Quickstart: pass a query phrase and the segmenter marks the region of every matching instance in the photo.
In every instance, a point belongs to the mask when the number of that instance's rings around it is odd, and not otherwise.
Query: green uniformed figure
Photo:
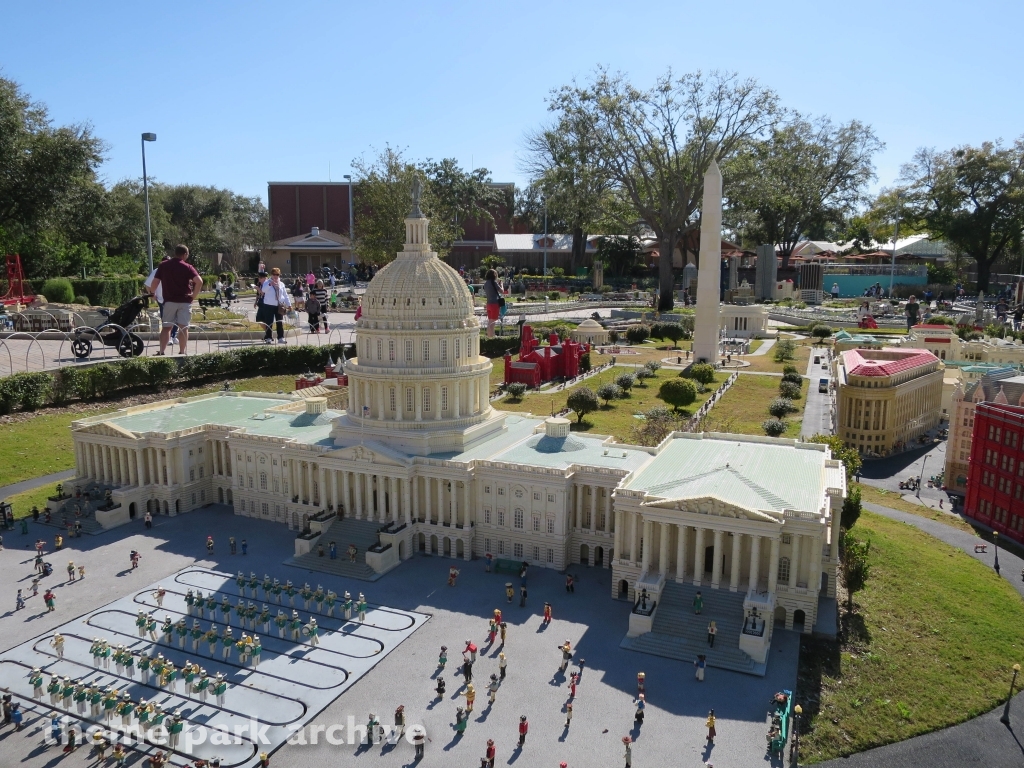
[[[454,727],[457,733],[461,735],[465,732],[469,717],[463,707],[457,707],[456,722]]]
[[[247,610],[245,601],[241,598],[238,602],[237,606],[234,607],[234,611],[237,616],[240,628],[245,629],[246,614]]]
[[[73,699],[75,703],[79,714],[84,716],[87,704],[87,689],[85,685],[79,681],[75,686],[73,695]]]
[[[141,638],[145,637],[146,629],[148,625],[148,619],[144,611],[140,610],[135,621],[137,628],[139,637]]]
[[[135,659],[133,653],[129,650],[126,649],[123,654],[123,662],[126,674],[130,679],[134,679],[135,663]]]
[[[378,743],[377,737],[379,728],[379,722],[374,713],[370,712],[368,717],[367,732],[367,736],[370,744],[374,744]]]
[[[325,597],[325,602],[327,609],[327,615],[332,618],[337,600],[337,594],[331,590],[328,590]]]
[[[304,610],[308,611],[310,602],[313,596],[313,591],[308,583],[304,583],[303,587],[301,588],[300,593],[304,603]]]
[[[95,720],[99,720],[102,710],[104,692],[100,690],[97,686],[92,686],[89,690],[89,695],[90,711],[91,717]]]
[[[255,573],[256,572],[250,572],[249,582],[248,582],[252,597],[257,597],[257,588],[259,584],[259,581]]]
[[[288,622],[287,618],[282,609],[279,608],[278,613],[274,620],[275,625],[277,626],[280,638],[284,638],[285,634],[285,630]]]
[[[151,712],[149,718],[150,725],[154,729],[163,725],[166,715],[160,704],[156,703],[151,705]]]
[[[52,676],[49,684],[46,690],[50,697],[50,706],[56,707],[60,699],[61,685],[60,679],[56,676]]]
[[[143,730],[145,730],[149,722],[150,715],[152,710],[145,699],[143,698],[135,708],[135,716]]]
[[[151,640],[155,642],[157,639],[156,633],[157,627],[157,622],[155,618],[151,614],[147,615],[147,620],[146,629],[149,635]]]
[[[251,600],[248,604],[246,611],[246,618],[249,624],[249,628],[252,630],[256,630],[257,616],[257,610],[255,605]]]
[[[200,669],[197,680],[193,688],[193,692],[199,695],[201,701],[205,702],[210,683],[210,679],[205,669]]]
[[[358,618],[360,622],[364,622],[367,609],[367,603],[363,594],[364,593],[360,593],[358,603],[356,607]]]
[[[155,679],[155,682],[159,685],[162,676],[167,663],[166,660],[162,654],[158,654],[158,656],[153,659],[151,663],[151,670]]]
[[[36,701],[40,701],[43,695],[44,681],[43,676],[40,669],[36,668],[31,671],[29,675],[29,681],[33,688],[33,697]]]
[[[162,685],[173,692],[176,690],[176,681],[180,674],[173,663],[169,661],[165,667],[161,680]]]
[[[206,599],[206,608],[210,615],[211,620],[216,619],[216,615],[217,603],[215,598],[214,593],[211,592]]]
[[[111,650],[106,640],[102,640],[101,643],[100,655],[104,669],[109,669],[109,664],[112,651]]]
[[[70,710],[75,689],[75,684],[69,678],[65,677],[62,679],[61,692],[62,704],[64,708]]]
[[[176,711],[168,728],[168,732],[169,736],[168,745],[171,750],[175,749],[180,738],[180,736],[183,730],[183,721],[180,712]]]
[[[100,655],[100,651],[102,647],[102,643],[98,638],[94,638],[90,646],[90,654],[93,658],[93,666],[98,668],[102,663]]]
[[[181,618],[175,625],[175,634],[177,635],[179,648],[184,649],[187,636],[189,632],[185,619]]]
[[[204,634],[203,630],[202,630],[198,619],[194,619],[192,627],[189,632],[192,642],[192,648],[193,652],[198,652],[199,644]]]
[[[344,595],[344,600],[343,604],[344,610],[344,617],[346,621],[351,620],[353,606],[354,604],[350,594],[347,590]]]
[[[108,725],[111,723],[119,703],[118,690],[111,690],[107,687],[103,700],[104,717]]]
[[[284,591],[287,596],[289,600],[290,606],[294,608],[295,602],[295,598],[297,591],[294,586],[290,580],[288,580],[285,585]]]
[[[291,619],[289,625],[291,633],[291,639],[296,642],[300,640],[301,636],[302,623],[297,610],[293,610]]]
[[[232,611],[232,607],[227,596],[224,596],[220,605],[220,610],[222,615],[222,619],[225,624],[230,624],[230,616]]]
[[[230,659],[232,648],[234,647],[235,641],[231,627],[226,627],[225,632],[221,639],[222,647],[222,659]]]
[[[195,601],[195,608],[196,614],[200,619],[204,618],[204,612],[205,600],[201,590],[196,590]]]
[[[315,618],[311,617],[307,627],[309,642],[312,647],[315,647],[319,645],[319,628]]]
[[[272,593],[277,604],[281,605],[282,601],[282,594],[283,590],[279,580],[275,578],[273,581],[272,589]]]
[[[251,640],[248,635],[243,634],[236,642],[236,648],[239,654],[239,664],[243,666],[246,664],[249,647]]]
[[[236,584],[240,594],[244,595],[244,590],[246,583],[246,579],[242,571],[239,571],[236,578]]]
[[[252,663],[254,667],[259,665],[260,658],[262,651],[262,646],[260,638],[257,636],[253,636],[253,643],[251,647],[251,651]]]
[[[227,685],[226,681],[222,673],[217,673],[216,678],[213,682],[212,689],[217,699],[218,706],[223,706]]]
[[[217,630],[217,626],[214,624],[205,634],[205,639],[209,646],[209,651],[210,655],[214,655],[218,644],[221,639]]]
[[[265,600],[268,600],[270,596],[273,583],[271,579],[268,574],[265,574],[262,583],[262,587]]]
[[[140,675],[143,683],[148,683],[150,671],[150,665],[151,663],[150,658],[147,653],[142,653],[139,657],[137,665],[140,672]]]
[[[189,589],[186,594],[185,598],[186,608],[186,614],[190,616],[192,615],[194,604],[195,606],[195,596],[193,590]]]
[[[114,650],[113,654],[113,658],[118,676],[119,675],[123,674],[124,650],[124,645],[118,645]]]
[[[316,590],[313,594],[313,600],[316,604],[317,611],[322,613],[323,605],[325,598],[325,593],[322,585],[318,585]]]
[[[123,726],[127,727],[130,725],[134,709],[133,703],[128,692],[127,691],[122,694],[122,698],[120,702],[117,706],[117,712],[121,717]]]
[[[185,684],[185,691],[186,695],[193,689],[194,683],[199,670],[198,665],[197,665],[187,661],[182,670],[182,674]]]
[[[264,604],[258,618],[258,623],[262,625],[264,633],[269,632],[271,618],[268,606]]]

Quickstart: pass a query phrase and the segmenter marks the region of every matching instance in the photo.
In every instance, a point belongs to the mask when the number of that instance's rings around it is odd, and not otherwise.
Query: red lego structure
[[[506,354],[504,358],[504,383],[520,382],[535,388],[548,381],[558,378],[572,378],[579,375],[580,360],[583,354],[589,351],[589,345],[580,344],[572,340],[559,341],[558,335],[554,333],[549,334],[549,345],[541,347],[539,339],[534,338],[531,325],[523,325],[519,360],[513,362],[511,354]]]
[[[19,254],[6,254],[6,278],[8,287],[6,293],[0,297],[0,303],[5,305],[22,304],[27,304],[36,299],[35,295],[25,293],[24,286],[24,276]]]
[[[318,386],[324,382],[324,377],[318,374],[307,374],[300,377],[295,380],[295,389],[298,390]]]
[[[964,511],[966,515],[982,522],[1017,542],[1024,543],[1024,407],[996,402],[982,402],[976,407]]]

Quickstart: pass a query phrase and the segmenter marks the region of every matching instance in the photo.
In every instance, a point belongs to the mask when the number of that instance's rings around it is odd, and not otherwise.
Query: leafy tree
[[[648,326],[641,324],[635,324],[626,329],[626,338],[631,344],[638,345],[643,344],[650,335],[650,330]]]
[[[608,382],[600,386],[597,391],[597,396],[605,401],[606,406],[609,406],[611,401],[619,398],[622,394],[622,390],[617,384]]]
[[[794,341],[789,339],[781,339],[776,342],[773,349],[773,359],[777,362],[783,362],[793,360],[795,356],[796,345]]]
[[[698,225],[697,211],[701,201],[704,175],[712,161],[725,159],[743,143],[758,137],[777,122],[777,96],[752,80],[741,80],[733,74],[699,72],[676,77],[670,70],[646,90],[635,87],[623,76],[598,69],[588,85],[566,85],[551,95],[548,107],[562,118],[592,126],[595,146],[618,194],[633,208],[635,218],[643,221],[653,231],[659,243],[660,310],[672,309],[674,276],[672,258],[680,237]]]
[[[793,249],[801,239],[822,237],[831,229],[838,228],[862,204],[867,185],[874,179],[873,156],[884,147],[870,127],[855,120],[837,126],[827,117],[809,119],[795,113],[786,123],[776,126],[766,138],[749,141],[726,164],[723,173],[729,180],[730,211],[748,243],[772,243],[779,247],[783,268],[788,268]]]
[[[587,387],[580,387],[569,395],[567,399],[567,407],[578,415],[578,423],[582,423],[583,417],[589,413],[598,410],[599,406],[597,395]]]
[[[779,437],[787,430],[787,424],[785,420],[773,417],[765,420],[762,422],[761,426],[766,435],[772,437]]]
[[[481,259],[481,268],[484,273],[488,270],[492,269],[496,270],[505,265],[505,259],[501,255],[491,254]]]
[[[810,335],[820,342],[832,336],[835,332],[833,328],[826,324],[815,324],[810,330]]]
[[[678,412],[679,409],[687,406],[694,402],[697,396],[697,392],[693,382],[685,379],[675,378],[663,382],[659,390],[659,397],[667,403],[673,406],[674,411]]]
[[[655,406],[647,411],[644,415],[644,419],[631,428],[631,442],[637,445],[650,446],[655,446],[659,444],[672,432],[677,428],[678,424],[677,418],[672,411],[661,406]]]
[[[788,364],[783,366],[783,375],[791,374],[795,374],[800,375],[798,370],[794,365]]]
[[[847,496],[843,504],[841,515],[841,527],[846,530],[851,530],[858,520],[862,510],[861,493],[860,485],[853,485],[849,487]]]
[[[634,374],[633,374],[636,380],[637,386],[645,387],[644,380],[652,378],[656,375],[645,367],[636,370]]]
[[[713,383],[715,379],[715,370],[712,365],[705,363],[695,363],[680,373],[681,376],[691,379],[705,385]]]
[[[932,236],[943,239],[956,250],[962,251],[977,264],[977,288],[987,292],[992,265],[1008,254],[1020,252],[1024,236],[1024,136],[1008,147],[999,142],[985,142],[979,147],[964,145],[941,153],[929,148],[919,150],[912,161],[902,169],[902,181],[905,185],[911,216],[922,221]]]
[[[844,463],[847,479],[847,484],[850,488],[862,465],[862,460],[857,450],[846,445],[839,435],[828,435],[818,433],[809,438],[808,442],[824,444],[829,446],[832,458]]]
[[[651,360],[644,364],[644,367],[654,373],[661,369],[662,365],[661,361]]]
[[[847,606],[847,614],[853,614],[853,598],[855,593],[861,591],[865,588],[870,572],[869,558],[870,548],[870,542],[861,541],[847,531],[842,536],[842,545],[840,551],[840,567],[848,597]]]
[[[688,336],[687,331],[683,328],[681,324],[668,322],[664,324],[664,337],[670,340],[676,349],[678,346],[678,342]]]
[[[585,373],[589,372],[592,368],[592,364],[591,357],[589,352],[582,354],[580,359],[579,370],[580,373]]]
[[[769,405],[768,412],[775,417],[781,419],[795,410],[792,400],[783,397],[773,398]]]
[[[799,373],[793,372],[788,372],[783,374],[782,381],[785,382],[791,382],[798,385],[798,386],[802,386],[803,381],[803,377]]]
[[[527,389],[527,384],[520,382],[511,382],[504,387],[510,399],[517,401],[521,400],[524,396]]]
[[[597,239],[597,249],[594,258],[605,266],[613,277],[621,277],[629,275],[640,262],[642,253],[642,244],[638,237],[631,235],[621,235],[617,236],[603,236]]]
[[[780,383],[779,390],[781,396],[792,400],[800,398],[801,394],[801,386],[792,382],[784,381]]]
[[[631,373],[624,373],[615,378],[615,383],[623,392],[623,397],[628,397],[629,392],[637,382],[636,377]]]
[[[69,304],[73,302],[74,298],[74,291],[71,282],[65,278],[52,278],[45,281],[42,288],[41,292],[48,302]]]

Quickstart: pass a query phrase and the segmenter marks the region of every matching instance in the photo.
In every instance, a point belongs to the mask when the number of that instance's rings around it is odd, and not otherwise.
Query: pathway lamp
[[[1013,695],[1016,680],[1021,668],[1019,663],[1017,663],[1012,666],[1013,671],[1013,675],[1008,696],[1005,704],[1003,713],[1000,720],[1005,726],[1010,726],[1010,706]]]

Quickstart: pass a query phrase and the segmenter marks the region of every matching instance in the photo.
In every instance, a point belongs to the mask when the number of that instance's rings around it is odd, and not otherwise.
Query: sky
[[[731,70],[776,90],[783,105],[807,114],[870,123],[887,148],[877,156],[877,188],[891,184],[919,146],[944,148],[1024,135],[1024,101],[1020,97],[1024,67],[1014,39],[1024,20],[1024,4],[1018,0],[817,2],[736,0],[696,3],[683,0],[466,2],[226,1],[160,3],[65,0],[0,0],[0,15],[7,30],[0,48],[0,75],[18,81],[32,99],[46,104],[55,123],[88,123],[109,146],[102,174],[107,183],[141,175],[140,133],[156,132],[158,142],[147,145],[148,172],[159,181],[219,186],[266,199],[267,181],[341,181],[355,159],[391,144],[415,159],[455,157],[464,168],[487,167],[495,181],[526,181],[518,161],[524,134],[550,120],[544,99],[551,90],[577,79],[585,81],[599,64],[624,73],[638,86],[648,86],[665,71]]]

